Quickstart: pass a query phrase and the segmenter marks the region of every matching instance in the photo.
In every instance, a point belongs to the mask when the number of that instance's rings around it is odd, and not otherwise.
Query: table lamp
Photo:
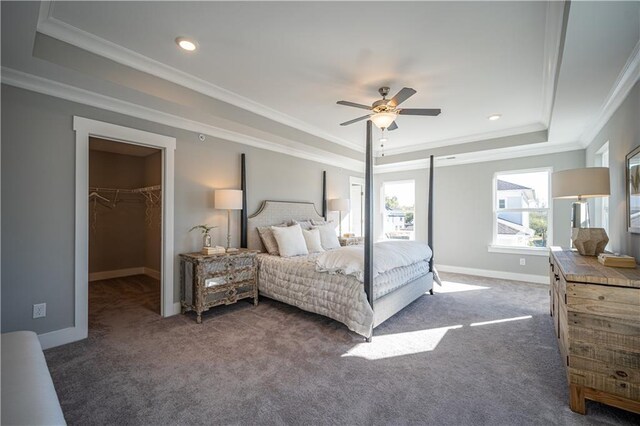
[[[572,229],[572,242],[580,254],[595,256],[603,252],[609,240],[604,228],[590,228],[589,212],[587,198],[610,196],[610,190],[609,167],[590,167],[560,171],[552,174],[552,198],[557,199],[578,199],[572,203],[571,225]]]
[[[328,202],[328,209],[331,211],[339,211],[339,233],[342,237],[342,231],[341,227],[342,223],[342,212],[346,212],[350,211],[350,199],[330,199]]]
[[[230,249],[230,242],[231,238],[230,229],[230,210],[241,210],[243,206],[242,199],[242,190],[226,189],[217,190],[215,190],[214,197],[215,209],[223,209],[227,210],[227,240],[226,251],[233,251],[237,249]]]

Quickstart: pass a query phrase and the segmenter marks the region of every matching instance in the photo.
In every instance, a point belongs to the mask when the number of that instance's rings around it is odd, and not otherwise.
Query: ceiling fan
[[[381,87],[378,91],[383,98],[376,101],[370,106],[347,101],[338,101],[337,104],[370,110],[370,114],[339,124],[343,126],[349,125],[365,119],[371,119],[374,124],[380,129],[393,130],[399,128],[395,122],[398,115],[407,115],[436,116],[441,113],[441,109],[426,109],[404,108],[397,108],[400,104],[416,93],[414,89],[405,87],[390,99],[387,99],[390,89],[389,87]]]

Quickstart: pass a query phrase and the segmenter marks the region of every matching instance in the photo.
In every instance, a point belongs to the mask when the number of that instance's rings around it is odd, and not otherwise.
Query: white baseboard
[[[160,271],[151,268],[145,267],[143,267],[144,272],[142,273],[155,279],[159,280],[161,279],[161,275]]]
[[[516,273],[501,271],[489,270],[463,267],[446,265],[436,265],[437,270],[441,272],[448,272],[494,278],[530,282],[541,284],[549,284],[549,277],[545,275],[540,275]]]
[[[88,330],[77,327],[69,327],[67,328],[58,330],[38,335],[39,340],[43,350],[69,343],[84,339],[88,336]]]
[[[161,276],[160,272],[154,269],[146,267],[135,267],[129,268],[115,270],[95,272],[89,274],[89,282],[101,280],[117,278],[136,275],[147,275],[153,278],[160,280]]]
[[[115,270],[95,272],[89,274],[89,282],[108,279],[118,278],[135,275],[139,275],[144,274],[146,268],[142,267],[135,267],[129,268]]]

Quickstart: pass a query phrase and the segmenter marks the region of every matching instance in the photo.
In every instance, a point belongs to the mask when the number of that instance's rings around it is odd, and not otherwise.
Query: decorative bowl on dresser
[[[244,249],[239,249],[231,253],[207,255],[198,252],[194,253],[180,254],[180,274],[181,312],[195,311],[197,324],[202,322],[201,314],[214,306],[234,304],[240,299],[253,298],[254,305],[258,305],[257,270],[257,264],[256,255],[259,251]]]
[[[550,310],[563,361],[567,368],[567,377],[569,385],[571,410],[586,415],[586,400],[596,401],[640,414],[640,269],[630,269],[606,267],[599,263],[596,257],[582,256],[573,250],[551,247],[550,258]]]

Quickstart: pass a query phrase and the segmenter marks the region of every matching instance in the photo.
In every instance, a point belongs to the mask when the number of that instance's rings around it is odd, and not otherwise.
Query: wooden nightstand
[[[341,246],[360,245],[364,244],[364,237],[349,237],[347,238],[343,237],[338,237]]]
[[[182,313],[194,310],[197,315],[196,320],[198,324],[202,322],[202,312],[208,311],[211,307],[236,303],[240,299],[253,298],[254,305],[258,305],[257,269],[256,250],[240,249],[236,252],[213,255],[204,255],[198,252],[194,253],[180,254],[180,273],[181,307]]]

